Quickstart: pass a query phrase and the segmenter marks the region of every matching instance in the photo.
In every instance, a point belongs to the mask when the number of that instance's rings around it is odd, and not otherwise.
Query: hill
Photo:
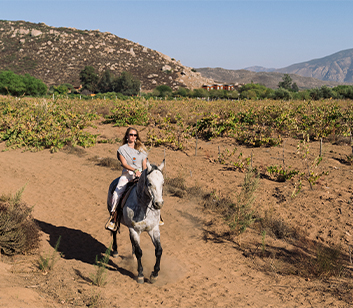
[[[353,49],[347,49],[349,50],[344,50],[325,57],[309,61],[296,64],[280,69],[276,70],[277,72],[284,73],[295,74],[300,75],[306,77],[311,77],[327,81],[333,81],[343,83],[353,83]]]
[[[229,70],[221,68],[210,68],[197,68],[197,72],[200,72],[203,77],[213,79],[218,82],[225,83],[243,83],[247,84],[252,82],[262,84],[269,88],[275,89],[278,88],[278,83],[283,80],[284,73],[274,72],[254,72],[246,70]],[[296,83],[301,90],[313,88],[320,87],[324,85],[331,86],[336,86],[341,83],[336,82],[319,80],[311,77],[304,77],[294,74],[289,74],[294,82]]]
[[[108,32],[103,33],[98,30],[89,31],[63,27],[57,28],[48,26],[43,23],[38,24],[22,21],[8,21],[0,20],[0,70],[11,70],[18,74],[29,74],[44,81],[48,86],[69,83],[79,87],[79,73],[87,66],[93,66],[98,74],[108,69],[112,71],[115,76],[124,71],[130,72],[141,81],[143,90],[152,90],[158,85],[165,84],[174,89],[184,87],[192,89],[201,87],[202,84],[212,82],[174,59],[157,51],[148,48]]]

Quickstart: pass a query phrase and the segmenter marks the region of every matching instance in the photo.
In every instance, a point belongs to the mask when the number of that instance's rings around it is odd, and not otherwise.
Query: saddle
[[[140,178],[136,178],[131,181],[132,182],[127,182],[125,190],[118,203],[115,212],[111,215],[106,224],[106,229],[113,231],[118,231],[120,235],[120,225],[121,219],[123,215],[123,209],[129,196],[132,189],[137,183],[139,179]],[[110,192],[112,194],[114,193],[116,186],[114,186]],[[110,226],[112,222],[114,224],[114,228],[112,230],[109,226]]]

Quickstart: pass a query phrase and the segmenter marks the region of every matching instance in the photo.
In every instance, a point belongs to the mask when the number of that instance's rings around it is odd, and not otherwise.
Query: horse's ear
[[[160,165],[159,164],[158,168],[161,172],[165,166],[165,158]]]

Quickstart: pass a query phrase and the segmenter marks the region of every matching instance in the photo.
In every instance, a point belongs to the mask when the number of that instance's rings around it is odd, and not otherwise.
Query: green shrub
[[[38,262],[38,266],[41,271],[46,272],[47,272],[53,269],[54,267],[54,266],[58,260],[58,249],[60,244],[61,238],[61,236],[60,235],[57,241],[53,252],[51,256],[49,255],[43,256],[41,255],[39,260]]]
[[[98,256],[96,256],[95,265],[96,269],[96,273],[95,274],[91,274],[91,280],[94,285],[99,286],[104,286],[107,282],[107,266],[111,252],[111,244],[110,246],[106,251],[104,255],[104,257],[103,255],[99,261]]]
[[[0,73],[0,94],[10,95],[17,96],[25,95],[32,96],[39,96],[47,94],[47,86],[40,80],[33,77],[28,74],[24,76],[18,75],[10,71],[4,71]]]
[[[299,174],[299,170],[291,170],[291,167],[286,168],[281,166],[273,165],[275,166],[268,166],[267,168],[267,172],[271,175],[269,176],[273,176],[276,181],[280,182],[284,182],[292,178],[296,175]]]
[[[26,90],[26,86],[21,76],[17,75],[11,71],[4,71],[0,73],[0,94],[8,95],[9,94],[15,96],[19,96],[24,94]]]
[[[141,83],[138,79],[134,77],[131,73],[127,72],[122,72],[120,76],[116,78],[112,81],[112,87],[113,91],[118,92],[122,94],[127,96],[138,95],[140,91]]]
[[[47,92],[47,86],[40,80],[33,77],[26,73],[24,77],[22,77],[26,88],[25,93],[26,95],[33,96],[41,96],[46,94]]]
[[[175,93],[174,91],[174,96],[185,97],[189,96],[190,94],[190,90],[183,87],[180,87]]]
[[[32,150],[38,150],[48,148],[55,151],[70,143],[72,145],[79,145],[85,147],[95,145],[97,136],[83,130],[89,125],[89,121],[97,117],[96,114],[85,112],[80,113],[74,110],[75,106],[70,101],[56,102],[44,102],[39,104],[35,101],[24,100],[18,101],[0,101],[0,114],[3,114],[0,118],[0,141],[6,141],[6,146],[13,147],[25,147]]]
[[[280,89],[276,89],[272,95],[273,99],[280,100],[290,100],[292,98],[292,94],[289,90],[282,88],[278,88]]]
[[[193,97],[199,97],[197,98],[205,97],[209,97],[209,92],[205,89],[199,88],[201,89],[194,89],[193,92]]]
[[[255,99],[257,98],[257,94],[255,90],[248,90],[246,91],[242,91],[240,95],[240,98],[243,99]]]
[[[336,93],[337,97],[338,98],[349,99],[353,99],[353,86],[349,85],[340,85],[338,86],[333,88],[332,90]]]
[[[253,206],[255,199],[255,193],[258,187],[259,181],[259,175],[253,169],[249,168],[248,169],[245,175],[243,184],[241,190],[237,196],[237,200],[234,204],[229,197],[221,198],[217,196],[214,192],[210,194],[205,195],[203,203],[204,207],[221,213],[226,219],[230,228],[238,234],[242,234],[249,227],[254,223],[256,219],[254,215],[254,211]]]
[[[161,86],[157,86],[156,89],[159,93],[159,95],[157,96],[163,97],[167,97],[172,95],[172,91],[171,87],[170,87],[166,85],[159,85]]]
[[[251,83],[243,86],[239,89],[241,99],[255,99],[268,98],[270,94],[274,91],[260,84]]]
[[[113,91],[112,86],[112,84],[114,77],[110,70],[106,70],[101,77],[98,83],[97,87],[98,92],[102,93],[111,92]]]
[[[140,102],[136,101],[132,101],[128,101],[118,102],[113,110],[111,110],[111,115],[107,116],[104,123],[115,123],[115,126],[144,125],[147,125],[149,117],[148,111],[146,105]]]
[[[85,66],[85,67],[80,73],[80,80],[82,84],[83,89],[87,89],[89,91],[93,93],[94,92],[97,90],[97,85],[99,80],[99,76],[95,73],[95,69],[91,66]]]

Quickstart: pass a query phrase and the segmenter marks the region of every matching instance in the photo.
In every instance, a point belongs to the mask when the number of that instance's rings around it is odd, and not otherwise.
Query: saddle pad
[[[130,183],[132,183],[130,187],[126,190],[124,194],[120,204],[120,208],[123,209],[132,189],[133,188],[136,186],[137,182],[137,181],[133,182]]]

